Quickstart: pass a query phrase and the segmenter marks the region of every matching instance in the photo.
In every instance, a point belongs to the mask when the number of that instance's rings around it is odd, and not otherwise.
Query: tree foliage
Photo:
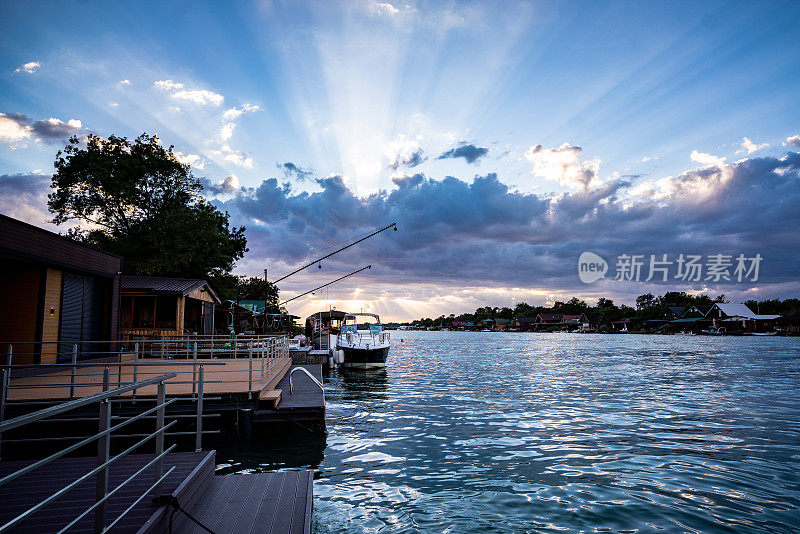
[[[220,211],[201,197],[202,185],[192,174],[189,166],[179,162],[171,147],[165,148],[157,137],[144,134],[132,141],[112,135],[106,139],[90,135],[84,145],[77,137],[72,137],[66,147],[57,153],[48,204],[56,225],[75,220],[84,223],[80,229],[67,232],[71,237],[123,256],[125,274],[154,275],[203,278],[228,273],[247,250],[244,227],[229,227],[229,215]]]

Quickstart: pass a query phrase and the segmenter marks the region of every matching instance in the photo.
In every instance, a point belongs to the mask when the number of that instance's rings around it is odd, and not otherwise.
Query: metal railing
[[[45,457],[0,478],[0,487],[73,452],[97,442],[97,466],[87,472],[0,526],[0,532],[6,532],[79,485],[96,476],[96,483],[94,503],[81,512],[58,532],[65,532],[90,515],[94,514],[94,529],[95,533],[108,532],[151,492],[157,493],[166,477],[174,470],[174,466],[164,473],[164,457],[176,448],[175,444],[165,448],[166,431],[177,423],[176,419],[165,424],[165,409],[177,399],[166,399],[166,381],[176,377],[177,373],[165,373],[110,389],[111,370],[106,366],[103,373],[102,392],[52,406],[5,421],[0,421],[0,444],[5,433],[28,425],[44,421],[54,421],[53,417],[98,404],[98,432],[86,438],[72,438],[78,440]],[[148,386],[156,386],[155,406],[148,408],[133,416],[121,418],[121,422],[113,424],[111,400]],[[149,442],[155,446],[153,457],[114,488],[109,489],[109,468],[120,460]],[[153,467],[152,482],[145,491],[136,494],[133,502],[111,521],[108,521],[106,506],[110,498]],[[134,422],[155,417],[155,429],[121,452],[111,455],[111,439],[113,434]],[[202,365],[199,370],[200,380],[197,394],[196,429],[196,450],[201,450],[203,429],[203,379],[204,369]],[[7,369],[1,369],[2,384],[6,384]],[[140,434],[113,437],[140,437]],[[61,441],[71,439],[60,437]]]
[[[289,355],[289,341],[286,335],[276,336],[241,336],[234,338],[222,336],[165,336],[160,339],[132,341],[84,341],[72,343],[68,363],[53,363],[35,364],[30,362],[35,356],[42,360],[66,360],[64,351],[59,349],[64,343],[38,342],[0,343],[0,346],[6,346],[6,363],[0,367],[8,370],[0,397],[0,403],[5,401],[10,390],[17,388],[69,388],[68,399],[76,398],[76,388],[99,387],[97,382],[79,382],[99,375],[80,369],[102,365],[116,367],[116,384],[135,382],[142,376],[154,376],[152,372],[148,373],[146,368],[161,365],[179,365],[182,360],[190,360],[192,368],[192,395],[196,394],[199,368],[201,364],[210,365],[225,365],[207,360],[224,361],[228,359],[248,360],[246,379],[241,377],[242,371],[238,369],[214,369],[215,379],[205,383],[247,383],[251,397],[254,382],[270,375]],[[57,371],[68,370],[68,380],[62,375],[46,384],[34,384],[14,385],[10,383],[11,378],[23,373],[25,369],[38,371]],[[219,373],[235,373],[241,376],[230,379],[221,378]],[[170,381],[175,384],[191,383],[187,380]],[[25,347],[27,351],[21,351],[18,347]],[[49,350],[54,344],[56,350]]]
[[[293,380],[292,375],[296,372],[300,371],[307,375],[320,389],[323,395],[323,404],[324,402],[324,387],[322,383],[315,377],[306,368],[302,367],[293,367],[289,373],[289,384],[290,394],[294,395],[293,390]]]

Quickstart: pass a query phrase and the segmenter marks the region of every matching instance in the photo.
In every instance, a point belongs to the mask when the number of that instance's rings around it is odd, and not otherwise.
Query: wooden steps
[[[282,390],[278,389],[273,389],[271,390],[261,390],[259,393],[259,400],[271,404],[271,408],[275,408],[280,401],[282,396]]]

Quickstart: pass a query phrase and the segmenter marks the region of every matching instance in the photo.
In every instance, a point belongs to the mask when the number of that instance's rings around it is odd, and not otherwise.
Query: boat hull
[[[339,350],[343,350],[344,356],[342,365],[346,368],[365,369],[381,368],[385,367],[389,351],[389,347],[374,348],[366,349],[339,346]]]

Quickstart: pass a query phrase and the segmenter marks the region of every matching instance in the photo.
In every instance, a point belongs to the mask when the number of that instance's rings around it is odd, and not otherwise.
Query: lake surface
[[[780,338],[510,333],[396,332],[386,373],[334,373],[326,382],[328,436],[315,436],[302,431],[221,448],[218,453],[219,473],[264,471],[300,467],[316,469],[314,519],[316,532],[518,532],[522,531],[735,532],[750,531],[787,532],[800,530],[800,338]]]

